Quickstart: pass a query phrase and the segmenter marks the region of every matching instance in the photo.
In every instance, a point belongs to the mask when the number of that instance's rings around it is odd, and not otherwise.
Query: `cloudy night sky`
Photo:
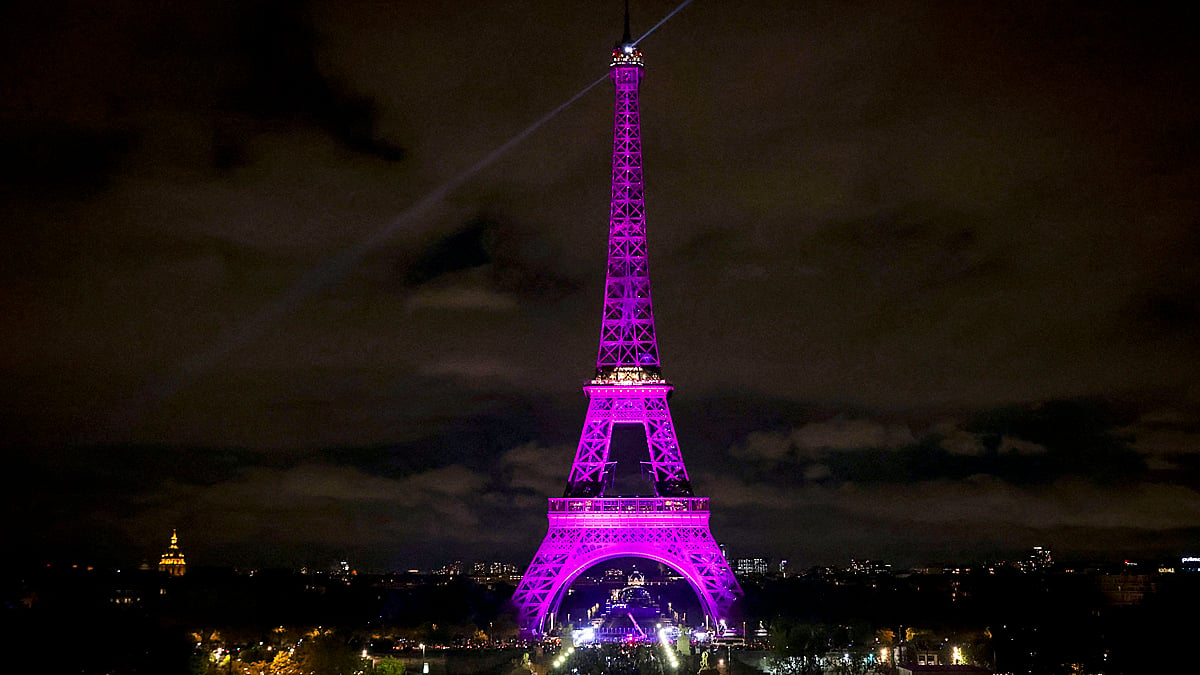
[[[430,568],[450,558],[528,561],[545,532],[545,497],[561,495],[587,404],[579,386],[593,374],[602,296],[612,134],[612,86],[606,80],[477,172],[470,168],[603,75],[622,24],[619,1],[370,2],[366,1],[21,2],[0,9],[0,441],[8,455],[5,527],[22,560],[130,564],[161,554],[174,527],[192,565],[324,565],[341,556],[370,569]],[[1076,558],[1200,552],[1200,27],[1196,9],[1135,8],[1119,2],[696,2],[641,42],[647,67],[641,98],[651,263],[663,373],[677,386],[671,407],[695,490],[713,499],[712,533],[735,555],[765,555],[805,566],[869,557],[902,564],[1013,556],[1036,544]],[[634,0],[635,37],[676,7],[675,1]]]

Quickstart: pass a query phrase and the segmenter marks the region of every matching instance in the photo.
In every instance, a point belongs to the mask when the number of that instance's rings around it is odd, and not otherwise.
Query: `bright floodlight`
[[[572,631],[572,640],[575,645],[589,644],[595,641],[595,631],[593,627],[589,626],[582,629],[579,629]]]

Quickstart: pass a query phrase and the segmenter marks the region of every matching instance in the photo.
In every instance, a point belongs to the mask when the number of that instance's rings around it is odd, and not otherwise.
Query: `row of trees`
[[[917,653],[936,654],[939,662],[990,665],[993,655],[992,634],[990,629],[941,631],[906,626],[898,639],[896,630],[875,628],[865,623],[831,624],[805,622],[791,617],[777,617],[769,623],[771,655],[760,658],[759,669],[774,675],[815,675],[829,672],[851,675],[894,672],[896,663],[916,660]]]

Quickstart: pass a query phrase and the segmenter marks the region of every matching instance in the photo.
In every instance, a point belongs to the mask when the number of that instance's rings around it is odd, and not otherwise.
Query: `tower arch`
[[[651,498],[601,498],[581,500],[551,500],[551,526],[546,538],[522,580],[514,597],[523,634],[534,639],[545,634],[547,617],[557,613],[567,590],[585,570],[607,560],[630,557],[648,559],[668,566],[685,578],[697,598],[701,609],[715,625],[727,618],[740,591],[719,547],[707,528],[708,512],[705,498],[662,500]],[[669,511],[652,510],[664,500]]]

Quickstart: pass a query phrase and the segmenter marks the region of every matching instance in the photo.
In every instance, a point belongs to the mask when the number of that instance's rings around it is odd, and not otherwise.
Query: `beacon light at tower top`
[[[610,67],[623,66],[636,66],[641,67],[644,65],[642,59],[642,52],[634,45],[629,43],[625,43],[613,49]]]

